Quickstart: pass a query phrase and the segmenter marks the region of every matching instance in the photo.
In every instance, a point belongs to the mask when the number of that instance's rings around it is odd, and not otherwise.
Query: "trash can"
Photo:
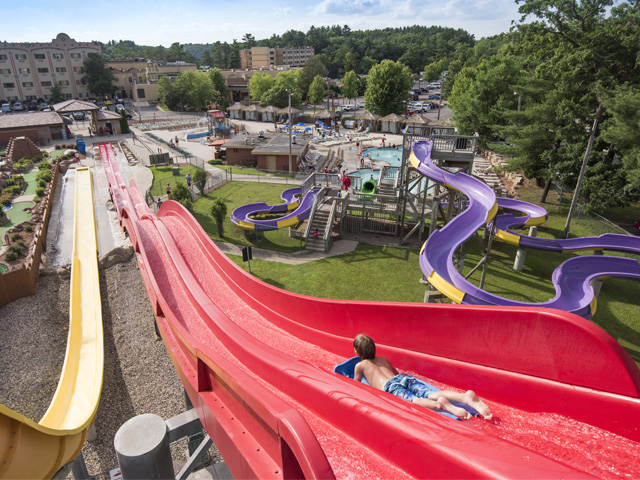
[[[80,153],[85,154],[86,152],[86,145],[83,139],[78,139],[77,142],[77,149]]]

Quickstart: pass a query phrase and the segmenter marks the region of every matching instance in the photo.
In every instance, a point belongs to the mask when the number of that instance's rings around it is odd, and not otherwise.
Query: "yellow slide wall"
[[[70,298],[70,322],[65,360],[57,390],[47,411],[38,424],[0,404],[0,478],[27,478],[31,479],[50,478],[64,465],[75,458],[81,451],[88,430],[95,420],[102,386],[104,361],[102,317],[97,256],[98,249],[91,170],[79,167],[76,171],[75,188],[74,242],[72,260]]]

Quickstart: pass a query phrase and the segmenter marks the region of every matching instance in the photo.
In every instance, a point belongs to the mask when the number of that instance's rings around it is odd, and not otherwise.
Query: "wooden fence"
[[[44,205],[42,224],[38,226],[34,229],[34,240],[32,244],[31,250],[27,256],[22,267],[0,275],[0,306],[5,305],[23,297],[35,294],[35,288],[42,254],[45,249],[48,226],[55,192],[59,176],[59,163],[57,162],[53,170],[53,175],[48,195],[41,199]]]

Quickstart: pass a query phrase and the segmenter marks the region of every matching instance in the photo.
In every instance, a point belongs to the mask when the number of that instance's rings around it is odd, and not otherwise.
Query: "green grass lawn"
[[[422,275],[418,259],[419,250],[399,247],[384,247],[360,244],[355,252],[299,265],[292,265],[263,261],[254,256],[250,266],[254,275],[272,285],[294,292],[323,298],[376,301],[422,302],[426,286],[420,283]],[[491,293],[519,301],[537,303],[549,300],[556,295],[551,280],[554,269],[575,254],[568,254],[528,250],[523,272],[516,272],[512,269],[518,247],[494,240],[484,286]],[[637,313],[640,290],[638,283],[619,279],[607,279],[602,287],[593,321],[618,340],[638,364],[640,364],[640,317]],[[263,201],[268,204],[280,203],[280,193],[288,186],[245,182],[232,182],[195,202],[195,209],[207,211],[214,198],[222,198],[228,206],[228,217],[236,206]],[[196,217],[213,239],[287,252],[299,250],[299,240],[290,239],[284,231],[260,233],[256,242],[255,234],[238,229],[227,219],[225,223],[225,237],[218,237],[215,225],[208,214],[196,212]],[[561,238],[567,211],[554,193],[545,206],[549,211],[549,221],[538,229],[538,237]],[[465,245],[465,275],[482,259],[480,242],[473,236]],[[583,236],[600,234],[600,223],[577,221],[572,228],[573,234]],[[482,269],[469,278],[474,284],[479,285]],[[236,263],[246,270],[246,266],[241,257],[230,256]],[[526,192],[530,202],[540,192]]]
[[[185,177],[188,172],[194,173],[195,167],[191,166],[179,166],[180,175],[173,175],[173,169],[175,166],[170,165],[168,166],[162,166],[150,167],[154,178],[150,193],[154,196],[166,195],[166,187],[167,183],[171,185],[172,189],[178,181],[186,184]]]
[[[289,229],[285,229],[263,232],[246,231],[235,226],[230,219],[233,210],[237,207],[251,203],[263,202],[269,205],[273,205],[282,203],[280,196],[284,190],[292,187],[289,185],[281,184],[246,182],[231,182],[199,199],[194,203],[195,217],[212,239],[242,245],[254,246],[282,252],[290,252],[300,250],[301,244],[300,239],[289,238]],[[222,199],[227,206],[227,217],[224,223],[224,236],[220,237],[214,221],[208,213],[213,202],[217,198]]]
[[[58,149],[60,150],[55,150],[51,151],[49,156],[47,160],[52,161],[61,156],[63,156],[66,150],[67,149]]]
[[[34,194],[37,187],[36,177],[39,172],[37,170],[32,172],[23,174],[23,177],[28,185],[23,193],[25,195]]]
[[[33,202],[24,202],[14,203],[9,211],[5,212],[11,221],[3,225],[0,225],[0,239],[2,239],[5,233],[11,228],[16,225],[18,225],[28,220],[32,217],[31,213],[24,211],[25,208],[33,207]]]
[[[215,165],[215,167],[227,172],[230,172],[245,175],[266,176],[267,174],[252,167],[246,167],[235,165]]]

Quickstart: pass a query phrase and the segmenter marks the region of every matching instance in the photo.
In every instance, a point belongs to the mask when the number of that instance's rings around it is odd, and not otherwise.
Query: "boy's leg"
[[[492,414],[490,409],[479,397],[476,393],[471,390],[464,393],[461,393],[448,390],[444,390],[430,394],[428,398],[434,400],[441,398],[458,402],[468,405],[473,408],[486,419],[492,418]]]
[[[459,418],[463,419],[470,418],[471,414],[462,408],[455,406],[449,402],[446,398],[442,396],[436,400],[434,400],[429,398],[415,397],[412,402],[429,409],[437,411],[441,410],[452,414]]]

